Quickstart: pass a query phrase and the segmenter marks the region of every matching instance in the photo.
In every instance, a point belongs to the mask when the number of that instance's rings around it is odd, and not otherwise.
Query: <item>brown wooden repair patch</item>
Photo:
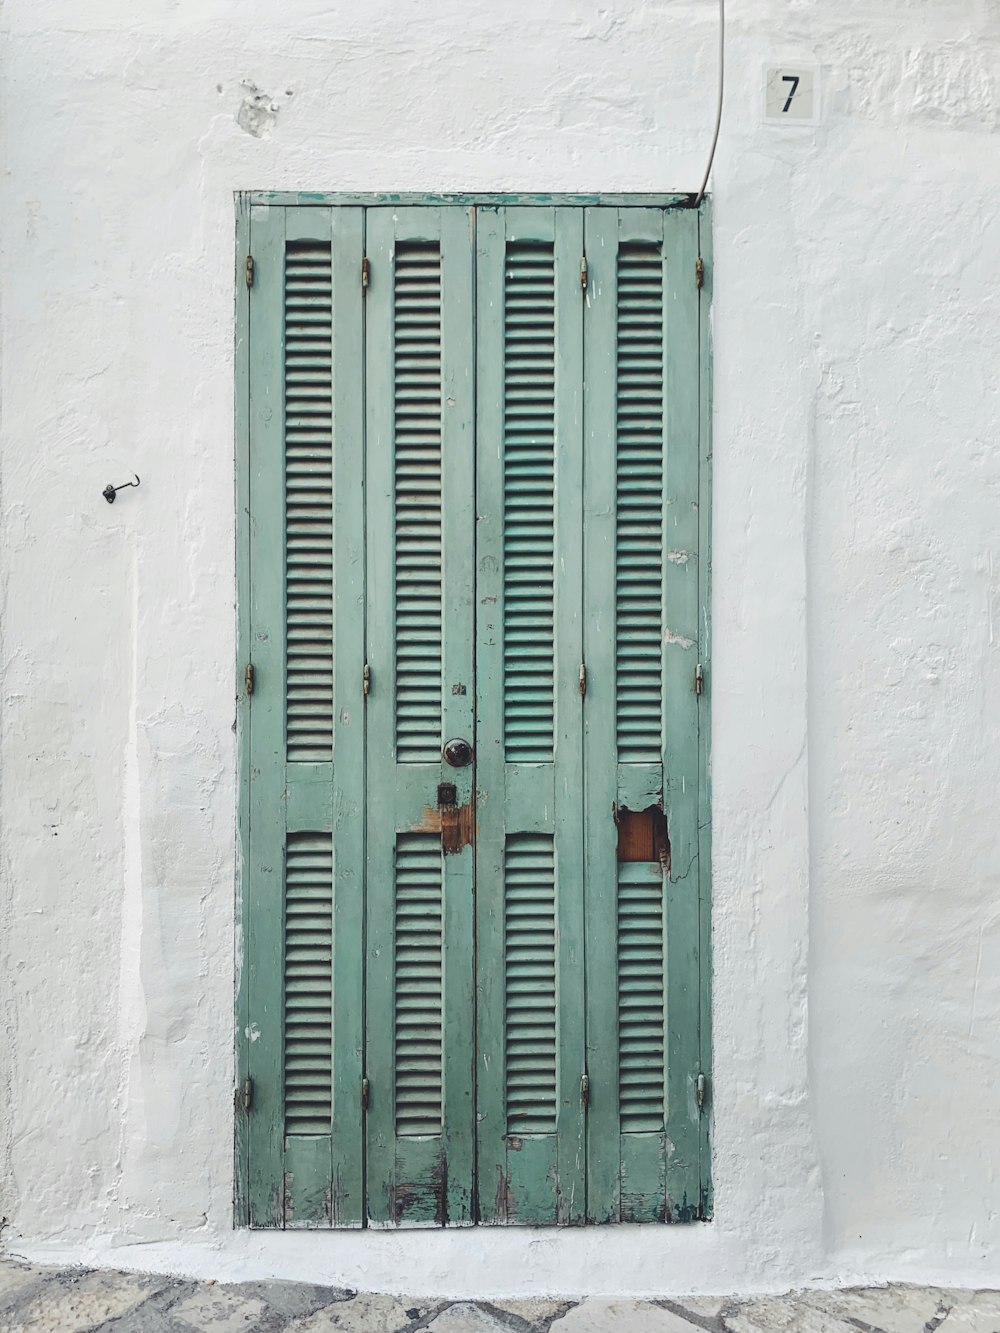
[[[472,801],[460,806],[446,804],[438,808],[426,806],[420,821],[413,826],[412,832],[440,832],[443,853],[447,854],[459,853],[464,847],[472,845],[475,831],[475,815]]]
[[[669,843],[666,818],[660,806],[651,806],[641,811],[634,811],[621,807],[616,810],[616,821],[618,832],[617,858],[619,862],[659,862],[666,871],[669,867]]]
[[[412,832],[441,832],[441,811],[431,806],[425,806],[421,820],[412,827]]]
[[[471,801],[462,806],[444,806],[441,810],[441,832],[442,848],[445,854],[457,853],[467,846],[472,846],[475,825],[473,805]]]

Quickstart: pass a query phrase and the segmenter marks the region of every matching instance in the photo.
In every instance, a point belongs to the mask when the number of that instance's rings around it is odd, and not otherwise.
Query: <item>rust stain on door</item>
[[[440,834],[443,852],[447,855],[460,852],[464,847],[473,845],[476,825],[474,803],[470,801],[460,806],[446,804],[438,808],[426,806],[421,818],[412,828],[412,832],[431,832]]]

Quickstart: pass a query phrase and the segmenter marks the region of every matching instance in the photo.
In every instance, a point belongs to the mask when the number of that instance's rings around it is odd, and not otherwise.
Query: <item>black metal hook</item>
[[[110,483],[106,486],[102,493],[107,502],[110,504],[114,503],[117,492],[123,489],[131,487],[138,487],[140,484],[140,480],[137,474],[134,474],[135,478],[135,482],[125,483],[117,487],[112,486]]]

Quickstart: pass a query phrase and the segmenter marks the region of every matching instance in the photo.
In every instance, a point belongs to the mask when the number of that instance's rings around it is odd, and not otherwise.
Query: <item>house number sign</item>
[[[764,119],[771,123],[786,123],[811,124],[816,122],[818,114],[818,74],[815,68],[806,66],[769,65],[765,69]]]

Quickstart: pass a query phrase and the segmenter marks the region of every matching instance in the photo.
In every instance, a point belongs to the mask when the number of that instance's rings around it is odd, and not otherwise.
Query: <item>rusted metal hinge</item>
[[[370,279],[370,263],[367,255],[362,258],[361,281],[363,292],[368,290]]]
[[[697,663],[695,670],[695,677],[694,682],[696,696],[702,695],[704,688],[704,671],[703,664]]]
[[[360,1094],[361,1108],[366,1111],[369,1107],[370,1095],[370,1083],[368,1077],[363,1077],[361,1081],[361,1089]]]
[[[582,1075],[580,1088],[581,1102],[585,1108],[589,1106],[590,1098],[590,1086],[589,1075],[585,1073]]]
[[[707,1096],[707,1081],[705,1073],[699,1073],[696,1078],[695,1095],[696,1104],[700,1110],[705,1107]]]
[[[578,686],[581,697],[585,696],[587,687],[587,669],[585,663],[581,663],[579,670]]]
[[[362,686],[363,694],[366,698],[370,693],[372,677],[371,669],[369,663],[365,662],[362,675]]]
[[[581,258],[580,273],[580,278],[582,291],[586,293],[588,285],[588,262],[585,255]]]
[[[255,669],[252,662],[246,665],[244,676],[245,691],[248,696],[253,694],[255,686]]]
[[[254,281],[255,266],[253,256],[247,255],[245,263],[245,278],[247,287],[252,288]]]
[[[237,1088],[235,1099],[237,1111],[246,1114],[250,1112],[253,1102],[253,1080],[248,1075]]]
[[[705,268],[703,259],[700,255],[696,261],[695,270],[696,284],[699,289],[703,287],[704,283]]]

